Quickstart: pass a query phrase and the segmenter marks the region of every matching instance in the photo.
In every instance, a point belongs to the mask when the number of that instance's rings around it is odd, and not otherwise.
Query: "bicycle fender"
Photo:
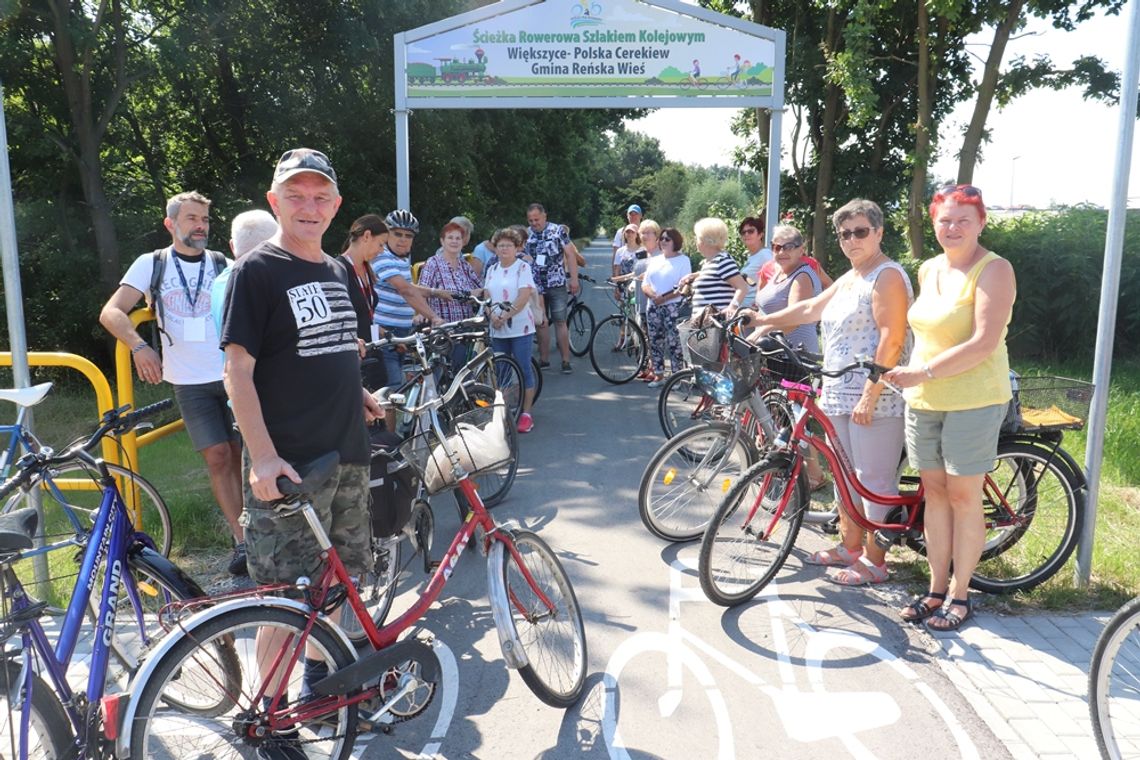
[[[519,639],[512,617],[503,570],[507,559],[504,553],[506,550],[503,541],[494,541],[489,551],[486,565],[488,582],[488,595],[506,666],[512,669],[519,669],[529,665],[529,661]]]
[[[131,695],[142,688],[153,673],[159,661],[197,626],[235,609],[252,607],[265,608],[275,607],[289,609],[307,617],[311,609],[299,601],[279,597],[236,598],[202,610],[192,615],[170,631],[156,643],[131,681],[127,692]],[[116,743],[116,756],[123,758],[130,757],[131,736],[137,709],[137,700],[128,698],[126,710],[122,713],[118,739]],[[317,622],[340,639],[348,651],[355,652],[355,648],[344,632],[338,626],[331,624],[323,614]]]

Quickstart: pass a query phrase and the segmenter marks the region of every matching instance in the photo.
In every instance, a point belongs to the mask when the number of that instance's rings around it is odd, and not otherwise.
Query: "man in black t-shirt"
[[[279,233],[236,263],[227,294],[221,344],[226,353],[225,383],[244,442],[245,503],[242,518],[246,531],[250,576],[260,583],[294,582],[299,575],[313,575],[320,566],[319,548],[302,515],[278,517],[268,503],[281,497],[275,479],[282,474],[300,483],[295,467],[336,449],[341,456],[338,471],[314,497],[314,507],[348,571],[357,575],[371,569],[368,488],[369,449],[364,419],[379,416],[379,406],[361,387],[355,311],[351,305],[347,270],[321,250],[321,239],[341,203],[334,170],[325,154],[303,148],[286,152],[278,163],[267,199],[279,222]]]

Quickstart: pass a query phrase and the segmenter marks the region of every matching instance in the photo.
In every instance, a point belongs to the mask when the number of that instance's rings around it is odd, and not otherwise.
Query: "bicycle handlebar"
[[[781,356],[803,370],[806,375],[815,375],[832,378],[837,378],[859,369],[868,370],[868,378],[873,382],[879,382],[882,375],[890,369],[879,365],[868,359],[860,359],[841,368],[830,370],[824,368],[821,361],[813,361],[806,358],[804,354],[794,348],[787,340],[786,336],[781,331],[772,331],[762,338],[759,345],[760,352],[766,356]],[[901,393],[901,390],[892,384],[886,383],[891,389]]]
[[[125,413],[131,406],[127,405],[105,412],[100,423],[92,434],[86,439],[71,444],[57,455],[50,449],[26,454],[17,461],[18,472],[0,485],[0,500],[5,497],[17,488],[22,487],[30,481],[33,475],[41,470],[43,465],[51,465],[66,462],[81,457],[90,459],[89,452],[107,435],[121,435],[133,429],[144,419],[173,406],[173,399],[166,398],[129,413]]]

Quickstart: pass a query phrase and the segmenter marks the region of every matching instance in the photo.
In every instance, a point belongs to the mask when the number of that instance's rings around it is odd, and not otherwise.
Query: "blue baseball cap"
[[[636,204],[631,204],[627,210],[627,214],[631,212],[635,212],[639,214],[643,213],[641,207]]]

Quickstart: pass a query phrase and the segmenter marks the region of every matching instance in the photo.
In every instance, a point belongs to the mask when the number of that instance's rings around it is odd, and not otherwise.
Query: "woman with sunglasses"
[[[982,553],[986,535],[982,499],[983,480],[994,462],[1000,428],[1012,395],[1005,338],[1016,294],[1016,281],[1011,263],[984,248],[978,240],[987,219],[981,192],[971,185],[947,185],[934,194],[929,210],[942,254],[924,262],[919,271],[920,294],[907,315],[915,337],[915,349],[908,366],[896,368],[886,375],[888,380],[907,389],[906,440],[910,464],[920,472],[926,499],[924,520],[926,547],[931,576],[929,591],[899,613],[908,622],[924,621],[928,630],[938,633],[956,630],[973,614],[968,595],[969,582]]]
[[[691,261],[682,251],[683,238],[676,228],[667,228],[661,232],[659,239],[662,255],[650,259],[641,288],[648,302],[647,317],[648,335],[651,360],[649,387],[658,387],[665,382],[665,356],[667,351],[670,357],[672,371],[677,372],[685,366],[677,325],[680,320],[680,309],[684,299],[678,291],[679,284],[683,277],[691,273]]]
[[[836,370],[868,355],[881,366],[892,367],[907,358],[910,341],[905,317],[913,295],[906,271],[882,252],[883,216],[881,209],[870,200],[854,199],[832,214],[833,225],[851,269],[818,296],[800,301],[780,311],[756,318],[761,327],[752,337],[772,329],[786,330],[819,319],[824,350],[824,367]],[[904,442],[904,401],[894,393],[883,393],[884,384],[870,382],[865,371],[824,379],[818,404],[833,423],[841,443],[860,481],[874,492],[889,495],[898,494],[897,469]],[[884,551],[840,510],[841,543],[832,549],[816,552],[807,559],[807,563],[831,567],[827,578],[835,583],[852,586],[884,582],[888,577]],[[875,520],[883,520],[889,508],[880,504],[863,502],[848,484],[856,509]]]

